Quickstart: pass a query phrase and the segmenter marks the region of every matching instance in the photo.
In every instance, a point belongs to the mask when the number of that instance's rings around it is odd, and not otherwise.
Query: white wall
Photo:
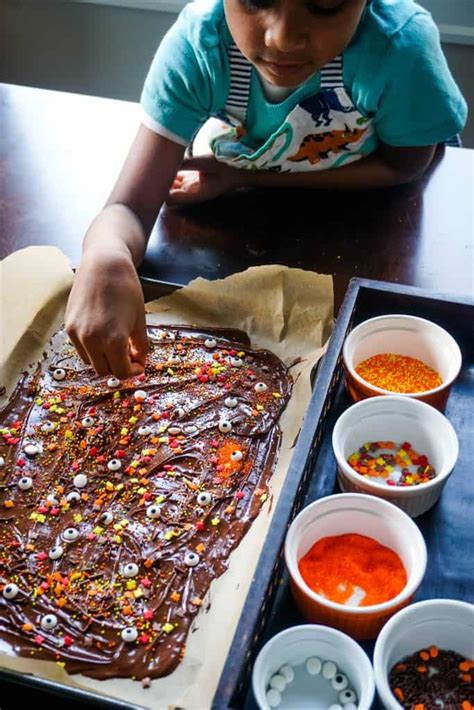
[[[175,18],[175,14],[65,0],[0,0],[0,52],[0,81],[136,101],[139,97],[144,77],[154,52],[162,37]],[[474,113],[474,46],[463,44],[443,44],[452,71]],[[473,26],[473,0],[421,0],[432,11],[440,24]],[[465,146],[474,148],[474,116],[470,116],[463,138]]]

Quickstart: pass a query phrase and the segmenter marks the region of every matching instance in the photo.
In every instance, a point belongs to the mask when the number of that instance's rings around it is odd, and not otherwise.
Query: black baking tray
[[[446,412],[460,438],[460,455],[454,473],[444,490],[441,501],[436,507],[416,520],[423,532],[428,546],[428,566],[425,578],[416,598],[448,597],[472,601],[474,597],[471,571],[473,542],[470,522],[473,508],[474,486],[470,480],[470,463],[473,457],[474,431],[471,411],[474,392],[474,344],[471,332],[474,319],[474,303],[470,300],[455,299],[419,289],[363,279],[353,279],[349,284],[326,355],[322,358],[314,374],[314,389],[292,459],[241,616],[214,699],[213,708],[255,709],[250,680],[253,662],[262,645],[272,636],[284,628],[305,622],[292,602],[282,562],[282,552],[285,535],[292,518],[308,503],[335,492],[336,468],[330,441],[333,424],[341,412],[351,403],[342,383],[342,346],[346,335],[353,325],[373,316],[391,313],[406,313],[428,318],[446,328],[459,343],[463,355],[463,368],[450,396]],[[92,691],[83,691],[30,675],[0,669],[0,710],[9,710],[23,700],[45,701],[50,710],[67,707],[72,709],[101,708],[112,710],[144,710],[141,706],[98,695]],[[142,279],[146,300],[170,293],[179,285]],[[373,644],[362,644],[370,654]]]
[[[430,511],[415,519],[425,538],[428,551],[428,563],[425,577],[415,597],[415,601],[431,598],[451,598],[473,602],[474,598],[473,562],[474,530],[472,515],[474,508],[474,486],[472,474],[474,431],[473,421],[474,381],[474,300],[460,299],[412,287],[364,279],[352,279],[347,290],[328,349],[318,368],[312,396],[278,502],[214,699],[213,708],[234,708],[238,710],[253,710],[257,708],[251,689],[251,670],[258,651],[275,634],[288,627],[306,623],[292,599],[287,574],[283,564],[283,546],[286,532],[294,516],[304,507],[315,500],[339,491],[336,481],[336,462],[332,452],[331,437],[334,424],[341,413],[353,403],[345,389],[342,374],[342,348],[346,336],[353,326],[371,317],[388,314],[408,314],[426,318],[445,328],[457,341],[462,351],[463,366],[450,394],[445,414],[453,425],[459,437],[460,453],[454,472],[445,487],[440,500]],[[375,642],[365,642],[361,644],[371,657]]]

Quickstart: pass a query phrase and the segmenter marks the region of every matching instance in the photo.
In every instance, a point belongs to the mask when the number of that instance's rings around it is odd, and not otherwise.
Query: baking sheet
[[[254,348],[269,348],[290,367],[295,382],[293,395],[280,421],[283,435],[277,466],[270,480],[270,497],[239,547],[230,556],[228,571],[212,583],[207,601],[208,611],[198,615],[189,635],[184,660],[171,675],[152,681],[150,688],[144,689],[140,683],[125,679],[99,681],[80,675],[69,676],[54,663],[7,656],[2,656],[2,665],[38,674],[155,709],[177,706],[194,710],[209,707],[228,651],[290,460],[294,444],[311,394],[310,371],[323,353],[331,330],[333,311],[332,277],[276,265],[252,268],[224,279],[212,282],[200,278],[169,296],[147,304],[149,322],[240,328],[248,333]],[[65,258],[56,248],[34,247],[13,254],[2,262],[2,347],[0,363],[1,383],[10,391],[20,372],[27,364],[39,359],[49,337],[61,324],[68,291],[72,282],[72,275]]]

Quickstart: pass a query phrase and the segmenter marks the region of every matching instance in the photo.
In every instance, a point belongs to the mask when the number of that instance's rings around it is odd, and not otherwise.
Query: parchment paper
[[[155,710],[177,706],[191,710],[203,710],[210,707],[238,620],[288,467],[295,441],[311,394],[310,383],[311,369],[323,353],[331,331],[333,312],[332,277],[280,266],[273,265],[251,268],[244,272],[213,282],[199,278],[171,295],[147,304],[147,322],[240,328],[249,334],[253,347],[270,349],[290,367],[294,380],[293,395],[280,421],[283,435],[277,466],[270,480],[270,495],[260,514],[239,546],[230,557],[228,571],[212,583],[208,597],[189,634],[184,660],[171,675],[152,681],[150,688],[144,689],[140,683],[127,679],[99,681],[80,675],[70,676],[54,663],[1,655],[1,665],[86,688]],[[72,274],[63,255],[56,248],[33,247],[13,254],[2,262],[1,282],[2,310],[2,346],[0,362],[0,384],[11,390],[20,372],[27,364],[39,359],[49,337],[61,324],[68,291],[72,282]],[[4,642],[0,650],[9,653]]]

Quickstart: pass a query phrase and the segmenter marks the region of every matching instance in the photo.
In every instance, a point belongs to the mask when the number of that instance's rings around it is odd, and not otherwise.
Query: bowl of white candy
[[[281,710],[310,710],[369,710],[374,699],[375,687],[373,668],[366,654],[356,641],[340,631],[324,626],[307,624],[286,629],[275,636],[260,650],[253,668],[252,681],[254,695],[259,708],[266,710],[277,707]]]

